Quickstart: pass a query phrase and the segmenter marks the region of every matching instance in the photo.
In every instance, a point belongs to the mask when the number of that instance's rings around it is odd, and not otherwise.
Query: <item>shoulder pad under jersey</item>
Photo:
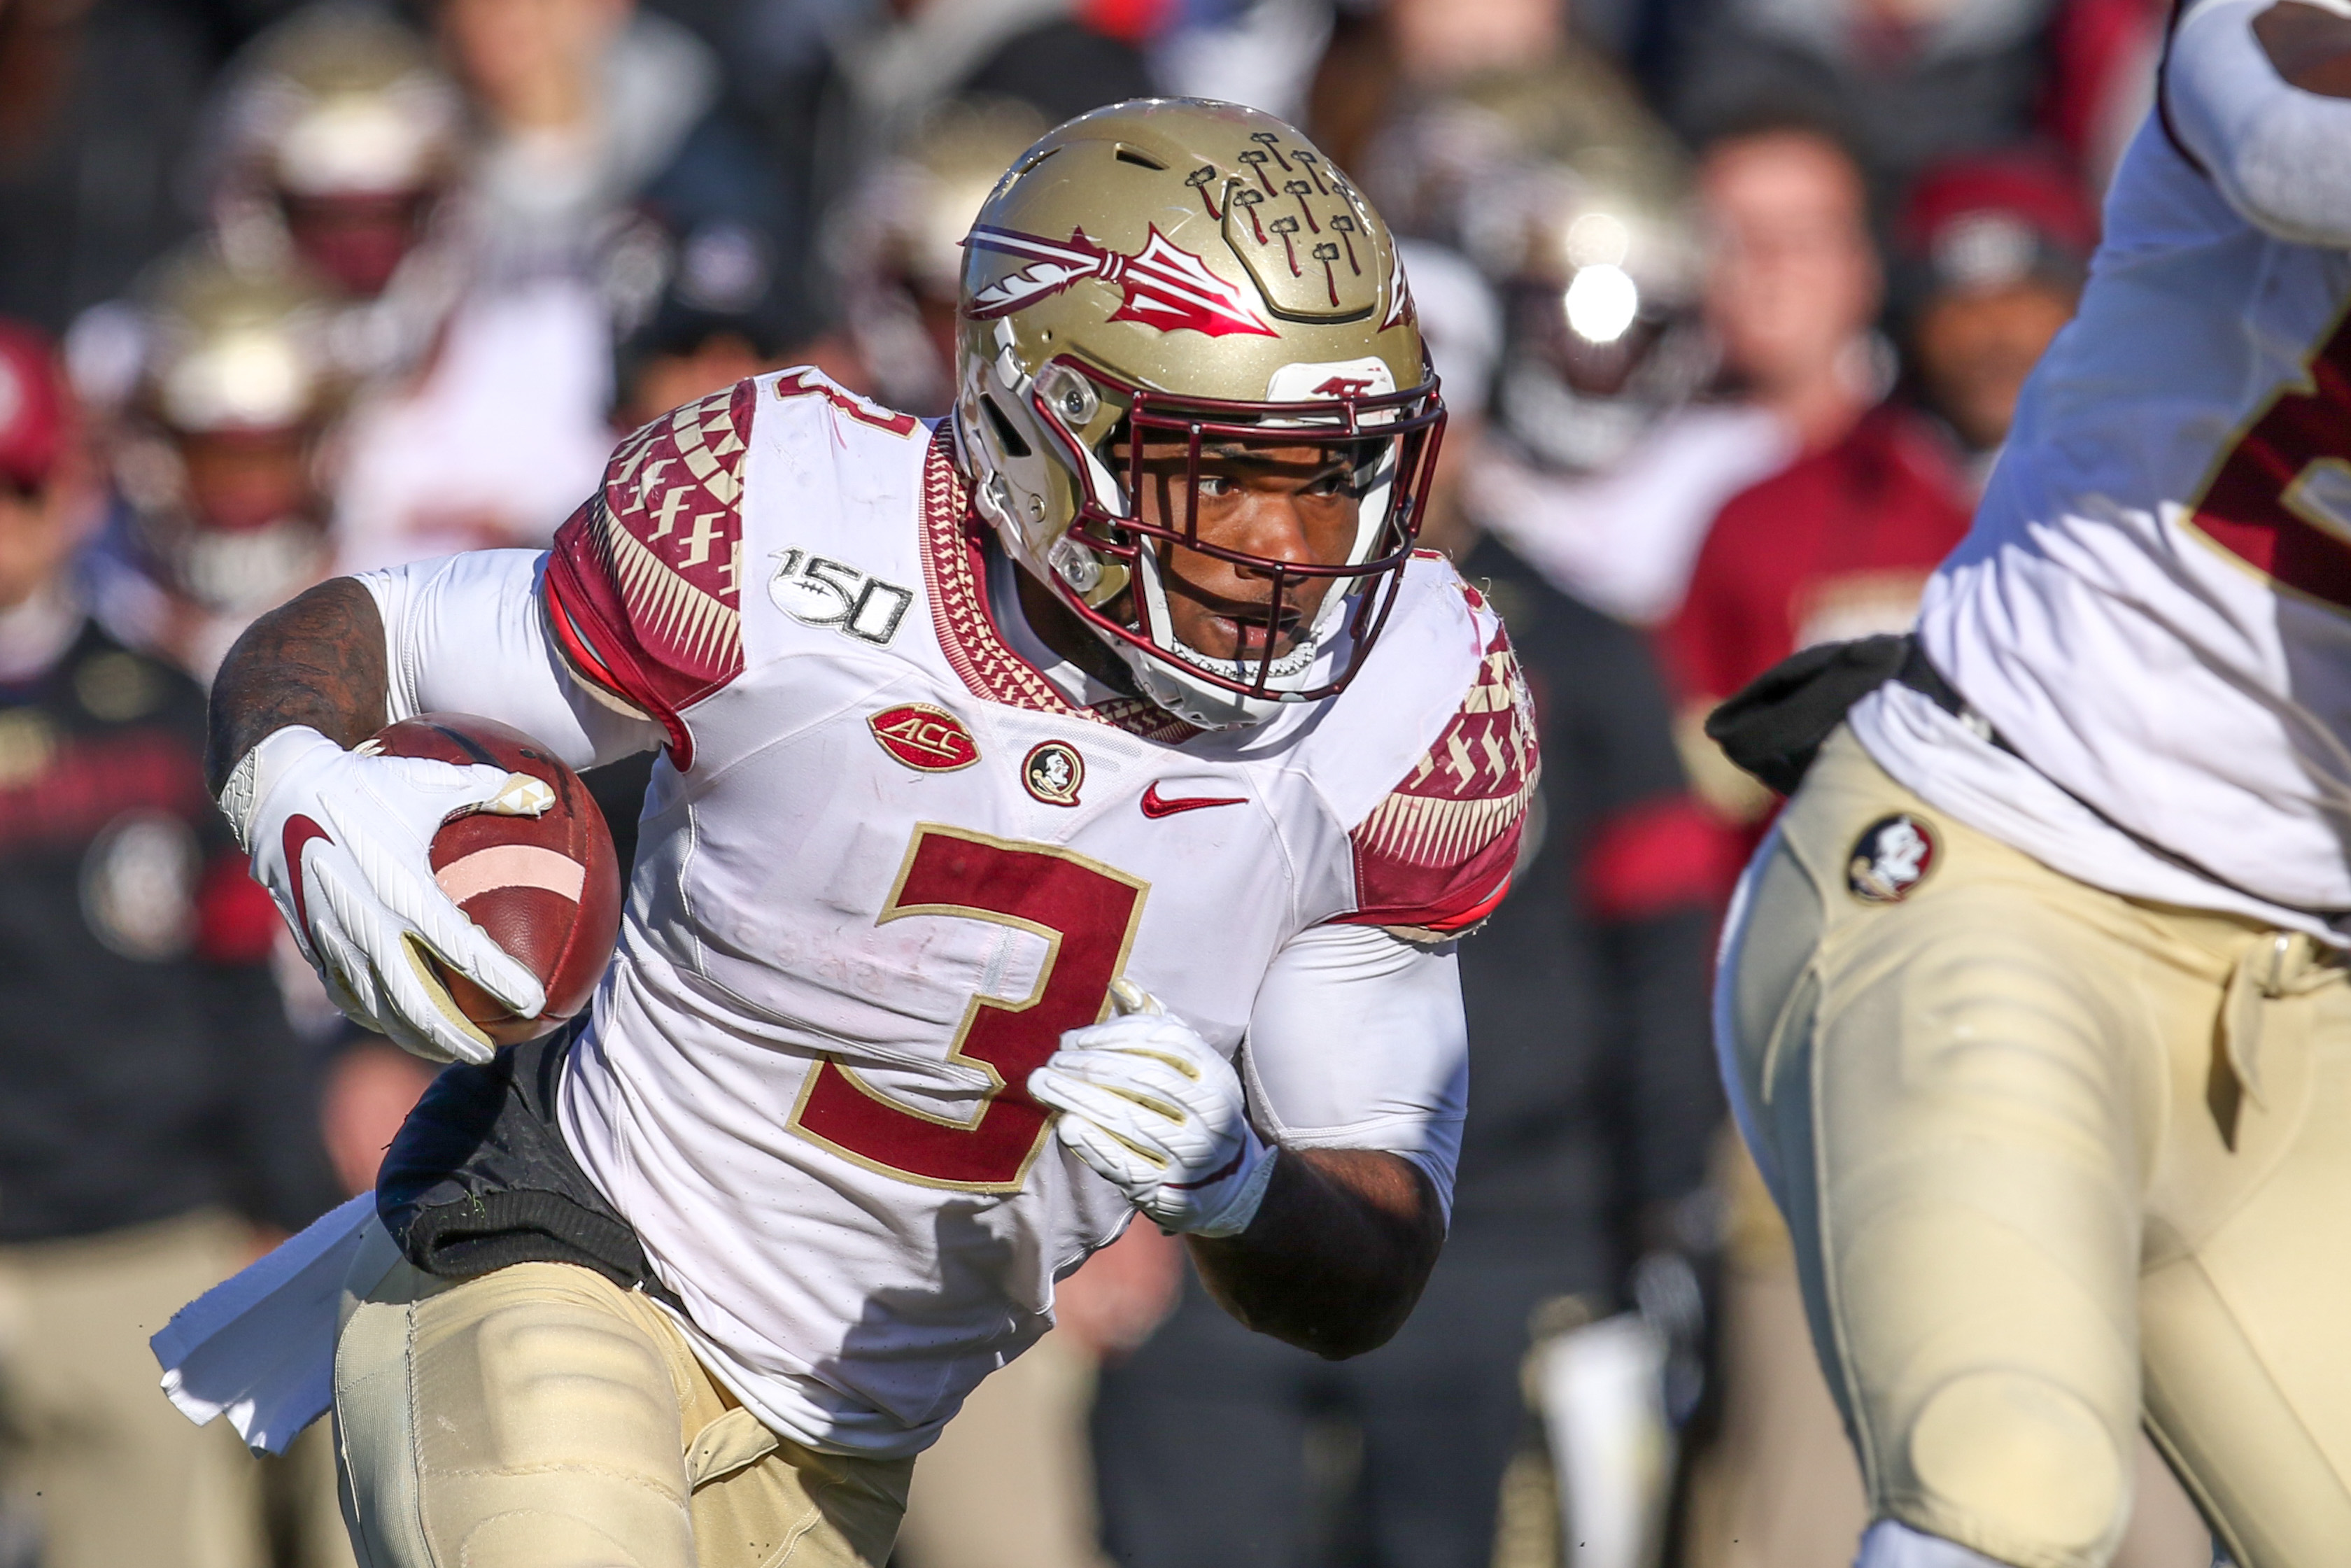
[[[743,668],[739,605],[742,541],[742,471],[756,400],[756,382],[747,380],[652,421],[625,439],[612,454],[601,489],[558,530],[545,579],[546,612],[559,643],[581,677],[630,703],[664,725],[676,768],[690,768],[694,745],[682,711],[733,679]]]
[[[1506,631],[1489,602],[1446,566],[1441,570],[1468,607],[1468,630],[1475,643],[1461,649],[1459,666],[1468,677],[1455,706],[1418,759],[1351,830],[1358,905],[1343,923],[1383,925],[1416,939],[1440,939],[1466,933],[1490,914],[1509,891],[1525,812],[1539,779],[1540,758],[1531,701]]]

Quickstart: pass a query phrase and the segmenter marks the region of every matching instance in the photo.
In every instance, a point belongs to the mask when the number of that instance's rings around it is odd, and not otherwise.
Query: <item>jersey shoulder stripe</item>
[[[743,546],[742,472],[756,401],[756,383],[747,380],[654,420],[627,437],[613,453],[600,490],[558,530],[544,582],[550,625],[580,674],[657,718],[668,732],[674,762],[681,770],[691,766],[694,743],[682,711],[733,679],[744,667],[739,601]]]
[[[1482,921],[1507,895],[1526,810],[1540,779],[1540,755],[1531,697],[1503,623],[1481,594],[1456,578],[1454,587],[1468,601],[1479,653],[1471,676],[1448,720],[1416,764],[1351,831],[1357,887],[1357,908],[1344,922],[1405,928],[1436,936],[1458,936]]]

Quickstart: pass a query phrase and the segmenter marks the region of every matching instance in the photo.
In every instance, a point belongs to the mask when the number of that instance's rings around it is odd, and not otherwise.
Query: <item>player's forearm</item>
[[[1443,1227],[1437,1197],[1418,1168],[1395,1155],[1372,1150],[1292,1150],[1281,1153],[1256,1218],[1242,1235],[1223,1239],[1191,1239],[1192,1256],[1207,1287],[1234,1317],[1249,1327],[1333,1360],[1359,1354],[1385,1343],[1411,1312],[1442,1247]]]
[[[211,697],[206,768],[209,787],[218,795],[239,759],[258,742],[282,727],[307,725],[348,749],[387,723],[388,677],[386,643],[381,618],[372,596],[353,579],[339,578],[319,585],[256,621],[238,640],[219,669]]]

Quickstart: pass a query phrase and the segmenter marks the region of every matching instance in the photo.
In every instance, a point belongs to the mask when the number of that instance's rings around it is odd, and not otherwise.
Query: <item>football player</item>
[[[133,305],[122,312],[136,359],[135,380],[105,431],[104,452],[118,499],[115,518],[87,567],[99,612],[115,625],[204,680],[256,615],[318,582],[329,569],[327,521],[340,428],[353,382],[333,346],[334,301],[311,274],[287,269],[235,267],[201,240],[169,256],[143,280]]]
[[[2351,7],[2283,0],[2194,0],[2177,24],[2158,103],[2119,169],[2082,309],[2030,381],[1972,532],[1928,587],[1913,655],[1831,735],[1749,873],[1727,949],[1718,1030],[1744,1129],[1793,1228],[1815,1342],[1857,1448],[1874,1511],[1862,1568],[2094,1568],[2109,1561],[2129,1513],[2133,1430],[2144,1421],[2241,1568],[2306,1568],[2342,1561],[2351,1529],[2351,1345],[2335,1318],[2351,1286]]]
[[[976,1384],[1050,1325],[1054,1284],[1136,1215],[1186,1237],[1208,1287],[1247,1324],[1335,1358],[1379,1345],[1408,1313],[1443,1236],[1463,1089],[1464,1031],[1450,944],[1505,894],[1537,765],[1525,688],[1492,609],[1411,539],[1443,416],[1392,238],[1367,202],[1290,126],[1236,106],[1151,99],[1076,119],[1027,150],[982,209],[965,246],[955,410],[935,426],[860,400],[808,369],[753,378],[638,430],[549,552],[489,551],[329,582],[255,628],[218,685],[216,781],[263,878],[348,1010],[423,1054],[471,1063],[444,1074],[388,1155],[336,1349],[335,1410],[363,1557],[374,1563],[882,1564],[918,1453]],[[540,987],[435,887],[426,845],[442,819],[493,795],[498,773],[371,756],[370,731],[422,710],[471,711],[518,726],[577,767],[660,747],[622,944],[586,1025],[495,1058],[421,955],[531,1015]]]

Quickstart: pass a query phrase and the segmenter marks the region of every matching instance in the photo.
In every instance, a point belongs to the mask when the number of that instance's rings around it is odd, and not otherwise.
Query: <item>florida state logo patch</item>
[[[1081,756],[1075,747],[1059,740],[1048,740],[1032,748],[1022,761],[1021,779],[1028,792],[1040,801],[1055,806],[1074,807],[1080,804],[1079,791],[1083,783],[1085,768]]]
[[[1928,876],[1939,850],[1935,833],[1926,821],[1909,813],[1895,813],[1874,821],[1858,837],[1848,858],[1848,887],[1855,898],[1868,904],[1890,904],[1903,901]]]
[[[969,767],[979,759],[976,740],[961,721],[946,710],[926,705],[910,704],[893,707],[869,716],[867,723],[877,742],[898,762],[922,772],[947,772]]]

